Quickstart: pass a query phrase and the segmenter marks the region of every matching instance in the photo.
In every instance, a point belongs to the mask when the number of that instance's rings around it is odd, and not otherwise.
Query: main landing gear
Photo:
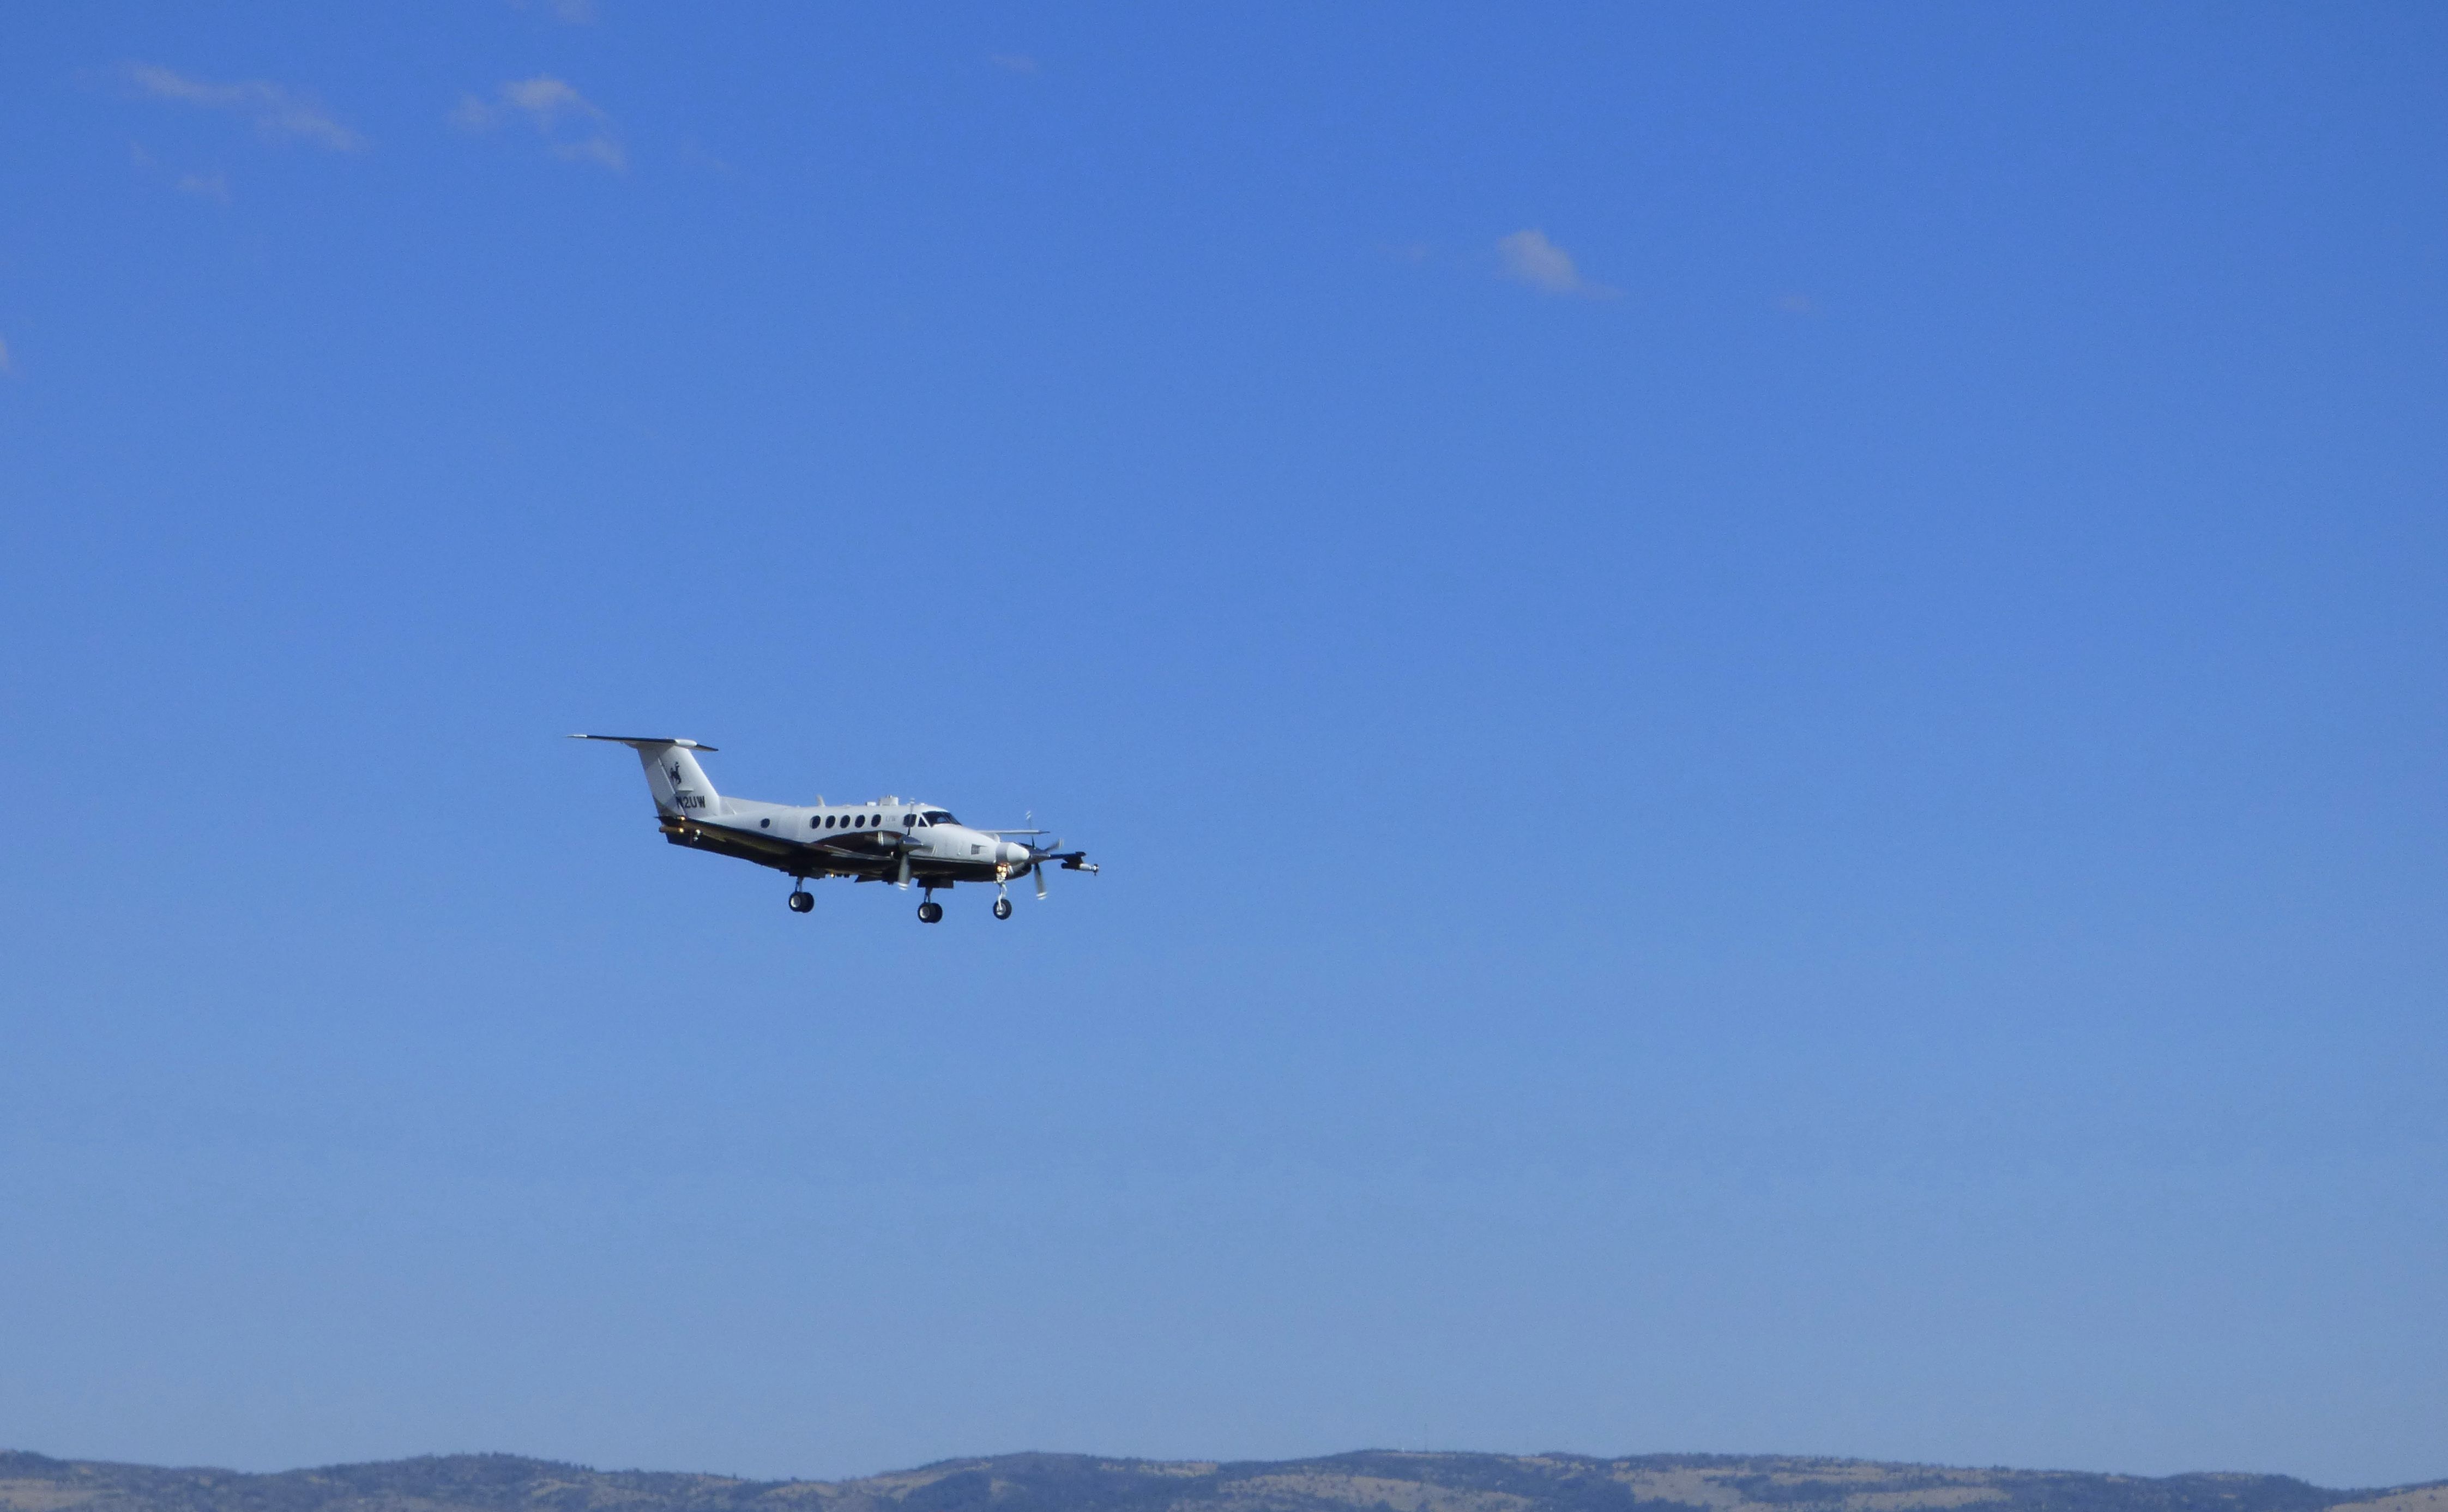
[[[804,914],[811,911],[814,902],[813,895],[801,889],[795,889],[788,897],[788,906],[792,911]]]
[[[931,898],[931,889],[929,894],[919,906],[917,912],[922,923],[932,924],[940,922],[944,916],[944,907]],[[992,912],[998,920],[1010,918],[1014,907],[1007,896],[999,895],[993,905]]]

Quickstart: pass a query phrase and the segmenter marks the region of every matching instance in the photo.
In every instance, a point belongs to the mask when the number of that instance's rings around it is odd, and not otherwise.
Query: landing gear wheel
[[[998,897],[993,906],[993,915],[999,920],[1007,919],[1012,911],[1012,905],[1008,897]]]
[[[941,905],[930,900],[922,903],[917,910],[919,919],[926,924],[934,924],[942,919],[944,910]]]
[[[804,914],[812,910],[813,904],[813,895],[803,890],[794,890],[788,897],[788,906],[792,911]]]

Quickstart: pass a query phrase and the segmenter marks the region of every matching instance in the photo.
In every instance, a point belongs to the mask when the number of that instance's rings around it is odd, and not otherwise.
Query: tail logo
[[[704,808],[704,800],[681,786],[682,767],[676,761],[663,764],[663,769],[671,783],[676,806],[683,810],[700,809]]]

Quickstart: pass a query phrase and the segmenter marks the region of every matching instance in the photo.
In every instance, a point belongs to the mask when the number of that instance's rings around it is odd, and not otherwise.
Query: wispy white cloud
[[[228,181],[223,173],[217,171],[208,174],[189,172],[182,176],[175,185],[180,192],[214,200],[226,204],[230,199]]]
[[[1032,56],[1020,53],[996,53],[989,55],[988,61],[997,67],[1015,73],[1036,73],[1040,67],[1039,62]]]
[[[594,162],[616,171],[626,171],[625,152],[612,132],[609,115],[563,79],[543,75],[503,83],[488,97],[465,94],[449,116],[453,124],[471,132],[488,131],[510,120],[523,119],[549,142],[550,154],[563,160]]]
[[[579,143],[555,144],[550,149],[552,156],[566,161],[592,161],[617,171],[626,171],[626,156],[620,144],[609,138],[599,134]]]
[[[332,151],[354,151],[366,145],[365,138],[337,121],[316,102],[284,87],[262,80],[220,83],[190,77],[156,64],[130,64],[124,72],[135,88],[148,96],[246,116],[265,136],[300,138]]]
[[[1581,276],[1573,258],[1538,229],[1529,228],[1502,237],[1497,244],[1506,276],[1542,293],[1597,298],[1616,298],[1620,291],[1590,280]]]
[[[528,113],[542,129],[548,129],[565,114],[599,120],[603,119],[605,113],[587,100],[564,81],[547,76],[539,76],[531,79],[507,83],[501,86],[500,95],[507,104]]]

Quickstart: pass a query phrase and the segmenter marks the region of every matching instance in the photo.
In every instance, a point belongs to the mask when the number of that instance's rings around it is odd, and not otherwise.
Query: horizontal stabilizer
[[[574,734],[567,737],[622,743],[641,750],[651,747],[673,746],[688,749],[714,752],[719,749],[682,737],[618,737],[585,734]]]

